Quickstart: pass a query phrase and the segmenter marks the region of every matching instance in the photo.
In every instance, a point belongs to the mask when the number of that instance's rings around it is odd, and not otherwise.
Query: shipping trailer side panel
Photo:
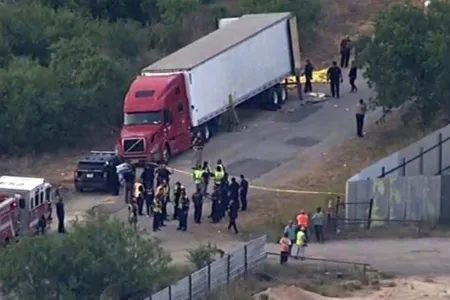
[[[293,73],[291,44],[288,24],[289,20],[285,19],[265,29],[253,36],[192,69],[187,75],[189,79],[188,90],[191,103],[191,115],[193,126],[198,126],[223,113],[228,105],[229,97],[233,97],[235,105],[240,104],[263,91],[277,84],[285,77]]]

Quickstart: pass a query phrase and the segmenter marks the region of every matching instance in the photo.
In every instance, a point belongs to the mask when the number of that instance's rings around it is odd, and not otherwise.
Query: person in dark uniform
[[[123,174],[123,178],[125,183],[125,201],[126,203],[130,203],[132,201],[134,184],[135,182],[135,175],[132,170],[131,165],[130,166]]]
[[[151,216],[153,212],[152,207],[154,200],[154,191],[153,187],[149,187],[145,189],[145,196],[146,212],[148,216]]]
[[[214,188],[214,189],[211,195],[211,202],[212,200],[211,209],[211,213],[209,217],[210,218],[212,219],[212,223],[218,223],[220,220],[220,212],[221,214],[220,207],[220,198],[219,187],[215,185]]]
[[[108,189],[110,192],[112,196],[118,196],[119,194],[120,187],[120,183],[116,168],[111,164],[108,163],[105,170]]]
[[[228,176],[226,173],[220,185],[220,194],[221,204],[220,208],[221,212],[220,214],[220,218],[223,218],[229,205],[230,198],[229,195],[229,185]]]
[[[311,80],[313,79],[313,75],[314,67],[310,61],[311,60],[306,60],[306,64],[304,68],[305,83],[304,88],[304,94],[309,93],[313,91],[312,86]]]
[[[150,163],[146,163],[143,171],[140,177],[145,188],[146,189],[150,188],[150,186],[153,190],[154,185],[155,173],[155,169],[154,164]]]
[[[328,69],[327,74],[327,80],[330,84],[331,93],[333,98],[339,99],[340,95],[340,85],[343,81],[342,73],[340,68],[337,65],[336,61],[332,61],[332,66]]]
[[[192,195],[192,199],[194,206],[194,219],[195,223],[200,224],[201,222],[202,215],[203,199],[202,189],[197,189],[195,193]]]
[[[65,211],[64,204],[61,197],[59,197],[59,200],[56,205],[56,213],[58,221],[58,233],[64,233],[66,232],[64,224],[65,216]]]
[[[155,196],[154,199],[152,207],[153,211],[153,231],[158,231],[160,230],[162,210],[162,204],[160,200],[160,197]]]
[[[243,211],[247,210],[247,199],[249,184],[247,180],[245,179],[244,175],[241,174],[240,177],[241,180],[240,184],[239,193],[241,205],[241,210]]]
[[[165,221],[164,214],[164,204],[165,198],[164,191],[164,187],[163,185],[159,185],[157,189],[155,195],[155,199],[157,199],[159,205],[160,211],[160,213],[158,217],[159,223],[159,227],[163,227],[165,226],[164,221]]]
[[[350,46],[351,41],[349,37],[348,36],[342,40],[340,44],[341,64],[341,68],[347,68],[349,64],[351,52],[351,44]]]
[[[238,183],[237,182],[235,177],[232,177],[231,179],[231,183],[229,186],[229,196],[231,200],[235,200],[238,201],[239,199],[239,189],[240,187]]]
[[[186,195],[186,192],[183,188],[182,192],[180,201],[181,201],[180,205],[181,205],[179,213],[179,226],[176,230],[186,231],[188,226],[188,217],[189,207],[190,205],[189,200]]]
[[[166,167],[168,166],[164,163],[162,163],[158,168],[156,171],[157,179],[156,177],[157,182],[157,186],[161,185],[163,182],[164,181],[168,184],[170,184],[170,175],[173,173]]]
[[[183,187],[180,182],[176,182],[175,184],[174,191],[174,201],[173,205],[174,209],[173,220],[177,219],[178,217],[178,213],[180,208],[180,204],[181,192],[183,188]]]
[[[170,188],[166,181],[164,180],[161,186],[162,186],[162,209],[162,217],[164,221],[168,220],[167,213],[167,206],[170,201]]]
[[[145,198],[145,192],[144,187],[142,184],[139,184],[138,188],[137,186],[137,192],[135,196],[136,201],[138,209],[138,213],[141,217],[143,215],[144,201],[145,201],[144,196]]]
[[[205,196],[208,195],[208,188],[210,180],[212,174],[211,170],[207,161],[205,161],[202,168],[203,172],[202,176],[203,178],[203,192]]]
[[[357,68],[355,64],[352,64],[352,65],[349,72],[349,80],[351,88],[351,92],[357,92],[357,85],[356,87],[355,82],[357,78]]]
[[[236,221],[238,216],[239,206],[238,202],[236,200],[232,200],[230,201],[229,210],[229,223],[228,227],[229,231],[232,227],[237,235],[238,234],[238,230],[237,228]]]

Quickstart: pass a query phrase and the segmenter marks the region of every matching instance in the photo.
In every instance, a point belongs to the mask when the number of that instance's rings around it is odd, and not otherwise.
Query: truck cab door
[[[173,104],[174,106],[173,110],[174,120],[174,125],[177,129],[177,146],[180,151],[186,150],[190,148],[192,143],[191,130],[191,125],[189,105],[184,85],[176,87],[174,91],[174,100]]]
[[[33,201],[33,198],[29,199],[27,199],[23,197],[21,197],[18,202],[19,212],[19,221],[20,223],[18,227],[19,227],[19,234],[22,235],[30,233],[30,224],[31,214],[28,208],[30,204],[30,201]]]

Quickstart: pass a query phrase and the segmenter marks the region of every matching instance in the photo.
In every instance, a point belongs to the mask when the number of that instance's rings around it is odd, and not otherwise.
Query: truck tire
[[[277,86],[277,90],[279,97],[280,101],[280,105],[284,105],[288,98],[288,93],[287,86],[285,85],[281,85],[281,84]]]
[[[212,131],[210,125],[207,123],[202,126],[202,135],[205,142],[207,142],[211,139],[212,135]]]
[[[166,144],[164,147],[162,154],[162,158],[165,163],[168,163],[170,159],[171,155],[171,151],[169,145]]]

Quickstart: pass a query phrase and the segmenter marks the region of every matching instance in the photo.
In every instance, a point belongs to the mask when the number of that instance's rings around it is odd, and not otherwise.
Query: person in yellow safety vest
[[[162,206],[161,199],[160,201],[160,197],[156,196],[154,199],[153,204],[152,211],[153,209],[153,230],[154,232],[160,230],[159,228],[161,224]]]
[[[196,190],[197,191],[202,191],[203,175],[203,171],[200,165],[196,166],[193,172],[193,178]]]
[[[225,175],[225,173],[221,167],[219,166],[217,166],[214,175],[214,182],[216,185],[220,185]]]
[[[223,164],[221,159],[220,158],[217,162],[217,167],[220,167],[221,171],[225,173],[226,173],[226,170]]]
[[[297,248],[296,253],[296,257],[302,259],[300,260],[304,260],[305,249],[306,245],[306,236],[305,232],[306,228],[302,226],[298,232],[297,231],[296,240],[296,246]]]
[[[163,221],[167,220],[167,205],[170,201],[170,187],[165,180],[164,182],[163,180],[162,189],[162,196],[163,194],[162,201],[162,219]]]
[[[133,197],[134,201],[136,201],[138,212],[139,215],[143,215],[144,196],[144,185],[139,182],[135,182],[134,184],[134,188]]]

